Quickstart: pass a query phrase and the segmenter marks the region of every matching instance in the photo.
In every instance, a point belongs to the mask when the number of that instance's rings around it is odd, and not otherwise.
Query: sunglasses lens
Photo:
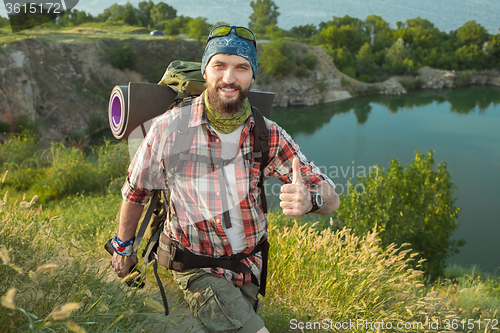
[[[239,27],[240,28],[236,28],[237,35],[243,38],[245,38],[251,40],[255,40],[255,38],[251,31],[245,28]]]
[[[215,28],[211,33],[210,35],[213,36],[225,36],[229,34],[231,30],[231,27],[227,26],[222,26]]]

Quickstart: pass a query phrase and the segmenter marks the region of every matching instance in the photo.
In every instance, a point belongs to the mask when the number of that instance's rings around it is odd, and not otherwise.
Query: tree
[[[151,12],[151,10],[155,5],[152,0],[149,0],[149,2],[145,1],[142,1],[138,3],[138,8],[142,11],[146,18],[148,25],[151,18],[150,10]]]
[[[177,15],[177,11],[171,6],[163,2],[159,2],[158,4],[154,5],[152,9],[150,11],[150,17],[154,24],[160,24],[162,21],[167,20],[174,19]]]
[[[342,71],[346,69],[345,68],[354,66],[353,61],[354,63],[354,57],[349,50],[345,47],[340,47],[342,48],[331,49],[327,49],[328,54],[332,56],[335,65],[338,69]]]
[[[402,75],[408,72],[409,67],[407,63],[409,54],[405,46],[402,38],[398,38],[398,39],[387,51],[385,55],[386,61],[386,65],[385,69],[389,70],[393,74],[398,75]]]
[[[475,19],[467,22],[458,29],[457,34],[458,39],[462,45],[466,45],[470,44],[481,45],[488,40],[489,35],[485,27],[480,24],[475,22]]]
[[[8,26],[10,24],[8,19],[6,18],[4,18],[0,16],[0,27]]]
[[[109,7],[104,9],[103,13],[99,14],[98,16],[99,20],[104,21],[109,21],[107,20],[114,21],[118,21],[123,13],[125,12],[125,5],[120,5],[115,3]]]
[[[356,70],[361,80],[361,76],[363,76],[363,81],[367,82],[371,82],[377,70],[377,67],[375,63],[373,57],[373,53],[370,45],[367,41],[359,50],[356,56]]]
[[[138,11],[129,3],[125,4],[125,9],[123,13],[118,18],[119,20],[123,20],[124,22],[125,23],[131,26],[133,26],[137,25],[138,21],[138,19],[136,15],[136,11]]]
[[[210,30],[210,24],[207,23],[207,18],[199,17],[195,19],[191,19],[188,24],[188,33],[189,37],[196,38],[200,43],[202,38],[207,36]]]
[[[456,188],[451,181],[451,177],[444,162],[434,169],[433,151],[429,151],[426,155],[422,154],[417,150],[413,161],[408,165],[402,166],[396,158],[392,160],[387,170],[379,167],[372,170],[366,175],[358,178],[359,184],[350,184],[348,195],[343,196],[341,208],[333,214],[338,220],[341,227],[346,226],[360,235],[364,235],[376,226],[382,241],[382,246],[386,247],[393,243],[399,246],[405,243],[411,243],[412,250],[418,253],[415,262],[422,258],[426,259],[423,265],[425,273],[433,279],[443,274],[446,258],[458,252],[458,248],[464,244],[464,240],[450,240],[454,231],[458,226],[458,215],[460,208],[456,207],[453,195]]]
[[[313,37],[312,44],[314,45],[329,46],[333,49],[345,47],[353,54],[357,53],[360,48],[364,43],[369,42],[371,39],[368,26],[360,20],[347,15],[341,18],[334,17],[332,20],[320,24],[320,32]]]
[[[389,26],[389,23],[385,21],[382,17],[374,14],[367,16],[366,22],[369,27],[370,33],[372,37],[372,46],[374,52],[379,52],[390,46],[393,41],[392,39],[393,33]]]
[[[456,50],[456,55],[459,62],[461,66],[461,69],[475,69],[479,70],[484,69],[486,60],[486,56],[482,49],[478,45],[473,44],[469,45],[465,45]]]
[[[408,19],[405,24],[398,22],[398,27],[394,32],[393,39],[402,38],[406,44],[409,44],[411,49],[415,49],[419,47],[426,49],[437,47],[442,48],[442,45],[450,38],[447,34],[434,27],[434,24],[428,20],[418,17],[414,19]]]
[[[264,33],[267,27],[271,25],[277,25],[278,21],[277,19],[280,14],[278,11],[278,6],[271,0],[258,0],[254,1],[250,1],[250,5],[253,10],[252,14],[249,17],[250,21],[249,24],[249,28],[259,33]]]
[[[189,34],[189,26],[188,26],[192,19],[187,17],[181,16],[177,16],[176,18],[169,20],[163,21],[162,23],[164,27],[164,28],[163,32],[167,35],[175,36],[181,33],[184,33]]]
[[[306,25],[295,26],[290,29],[290,31],[301,38],[310,38],[314,36],[318,31],[318,30],[315,25],[311,24]]]

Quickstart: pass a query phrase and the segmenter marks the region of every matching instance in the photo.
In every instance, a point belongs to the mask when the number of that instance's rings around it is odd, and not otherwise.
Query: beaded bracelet
[[[132,253],[132,248],[135,238],[135,237],[126,241],[122,241],[115,235],[112,240],[111,243],[116,253],[123,256],[130,256]]]

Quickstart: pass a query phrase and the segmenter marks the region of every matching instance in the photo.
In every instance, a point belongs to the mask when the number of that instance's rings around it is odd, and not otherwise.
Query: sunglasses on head
[[[254,45],[256,48],[256,38],[253,32],[250,30],[244,27],[240,27],[224,25],[222,25],[213,29],[210,33],[208,38],[207,43],[212,39],[214,38],[227,36],[232,32],[230,31],[234,30],[237,36],[244,39],[251,41]]]

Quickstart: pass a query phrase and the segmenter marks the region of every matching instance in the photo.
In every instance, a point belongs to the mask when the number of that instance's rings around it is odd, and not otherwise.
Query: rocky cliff
[[[6,45],[0,48],[0,121],[16,126],[18,116],[25,115],[33,122],[39,122],[41,128],[43,141],[57,141],[63,139],[69,132],[87,128],[92,118],[105,116],[106,111],[103,107],[106,103],[114,82],[143,81],[141,74],[128,70],[120,71],[101,59],[102,43],[98,41],[72,44],[62,43],[43,43],[36,39],[26,39],[18,42]]]
[[[123,85],[129,82],[158,82],[169,62],[176,59],[199,61],[202,53],[202,45],[193,42],[165,40],[146,40],[129,43],[139,55],[136,67],[137,71],[115,69],[109,62],[109,50],[126,43],[119,40],[97,40],[82,42],[42,42],[34,38],[6,44],[0,47],[0,123],[6,123],[15,127],[20,116],[28,117],[31,121],[39,123],[42,134],[42,140],[46,145],[51,141],[58,141],[67,137],[71,132],[80,131],[88,132],[101,126],[107,126],[107,105],[110,92],[115,85]],[[308,52],[314,54],[318,60],[316,67],[310,72],[308,77],[299,78],[292,74],[282,78],[273,78],[256,82],[253,89],[276,92],[275,105],[283,107],[294,105],[310,105],[337,101],[364,94],[405,94],[408,81],[419,82],[420,88],[447,88],[465,84],[491,84],[500,85],[500,76],[496,73],[478,73],[474,72],[460,73],[436,70],[426,67],[420,68],[418,78],[396,77],[381,83],[371,84],[362,83],[341,73],[335,66],[331,57],[320,47],[309,47]]]

